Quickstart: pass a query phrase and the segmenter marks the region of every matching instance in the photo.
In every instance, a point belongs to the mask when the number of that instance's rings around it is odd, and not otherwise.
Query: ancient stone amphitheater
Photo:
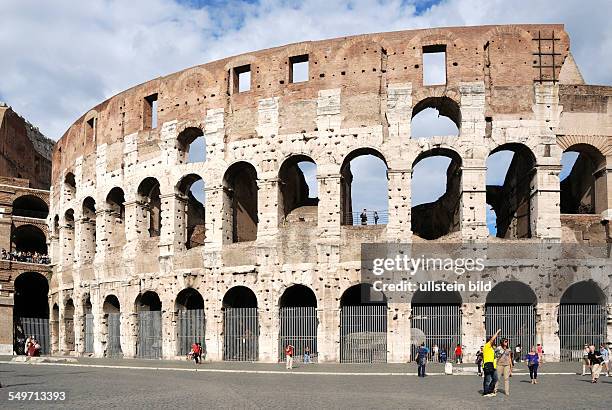
[[[488,276],[495,286],[485,300],[474,300],[468,291],[445,296],[416,294],[412,300],[365,303],[360,299],[360,244],[365,243],[427,243],[536,244],[565,243],[604,248],[610,243],[609,221],[612,217],[612,87],[586,85],[573,58],[563,25],[513,25],[431,29],[362,35],[322,41],[309,41],[232,57],[190,68],[143,83],[100,103],[72,124],[54,149],[49,226],[53,269],[49,298],[52,352],[79,355],[173,358],[186,354],[194,340],[203,343],[209,360],[278,361],[287,342],[295,345],[300,356],[308,346],[314,360],[352,362],[408,362],[413,344],[422,341],[449,349],[460,342],[472,356],[486,335],[499,325],[514,344],[542,344],[549,360],[572,360],[585,342],[612,340],[612,272],[609,255],[545,276],[536,263],[518,260],[496,266]],[[378,158],[387,168],[388,206],[377,210],[380,220],[357,223],[361,209],[353,209],[351,161],[366,154]],[[435,202],[411,206],[413,169],[419,162],[436,155],[449,158],[445,193]],[[418,138],[411,136],[412,118],[432,107],[455,124],[459,135]],[[513,156],[502,185],[486,185],[488,157],[504,150]],[[429,86],[424,75],[427,54],[443,54],[445,80]],[[301,163],[316,164],[317,198],[309,190]],[[563,153],[574,153],[575,162],[568,176],[560,178]],[[487,225],[487,203],[496,214],[496,236],[490,235]]]

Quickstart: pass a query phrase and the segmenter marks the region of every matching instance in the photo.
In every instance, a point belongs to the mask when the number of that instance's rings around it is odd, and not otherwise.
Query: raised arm
[[[489,339],[488,343],[491,344],[497,337],[501,331],[501,329],[498,329],[494,335]]]

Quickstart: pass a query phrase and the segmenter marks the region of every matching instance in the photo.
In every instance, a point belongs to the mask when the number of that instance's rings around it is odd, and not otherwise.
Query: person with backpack
[[[481,346],[479,351],[476,354],[476,358],[475,362],[477,365],[477,375],[480,377],[482,377],[482,373],[483,355],[483,346]]]
[[[425,377],[426,375],[426,369],[427,357],[429,353],[429,349],[426,347],[424,341],[419,348],[417,352],[418,377]]]

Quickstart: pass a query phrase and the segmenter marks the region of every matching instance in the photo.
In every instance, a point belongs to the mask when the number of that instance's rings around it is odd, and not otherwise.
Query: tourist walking
[[[199,346],[197,342],[194,342],[191,347],[191,352],[192,360],[193,360],[195,364],[199,364],[200,354],[200,350]]]
[[[529,352],[525,357],[525,359],[527,362],[531,380],[531,384],[537,384],[537,373],[539,365],[539,356],[536,351],[535,347],[532,346]]]
[[[515,351],[514,360],[518,363],[520,363],[522,359],[522,347],[520,343],[515,346]]]
[[[478,352],[476,354],[476,358],[475,362],[477,365],[477,373],[479,377],[482,377],[482,373],[483,355],[483,346],[480,346],[480,348]]]
[[[586,344],[585,343],[583,350],[582,356],[583,362],[582,369],[582,373],[581,375],[583,376],[587,374],[587,369],[589,369],[590,371],[589,356],[590,350],[588,345]]]
[[[304,349],[304,361],[303,359],[304,364],[308,364],[311,363],[310,352],[310,347],[308,346],[307,345]]]
[[[539,360],[541,364],[543,361],[543,348],[541,344],[539,342],[536,347],[536,351],[539,357]]]
[[[426,369],[427,357],[429,353],[429,348],[425,347],[425,343],[422,343],[417,352],[417,356],[418,374],[419,377],[425,377],[426,375]]]
[[[483,348],[483,369],[484,373],[483,390],[483,396],[490,397],[497,395],[494,391],[498,379],[496,367],[497,367],[495,355],[495,341],[502,329],[498,329],[494,335],[487,341]]]
[[[439,361],[439,348],[437,344],[434,344],[433,348],[432,349],[432,355],[431,360],[434,361]]]
[[[286,363],[286,369],[292,369],[293,367],[294,346],[290,344],[289,344],[285,347]]]
[[[510,390],[510,379],[512,372],[512,351],[509,345],[508,339],[504,338],[501,343],[497,350],[498,351],[497,360],[497,370],[499,374],[504,380],[504,393],[509,396]]]
[[[594,345],[590,345],[589,350],[588,360],[591,367],[592,383],[597,383],[600,375],[601,367],[603,360],[602,356],[600,352]]]
[[[462,362],[462,348],[461,344],[457,344],[457,345],[454,352],[456,364],[461,364]]]
[[[603,342],[600,346],[600,352],[602,356],[602,371],[605,371],[606,378],[610,376],[610,352],[609,350]]]

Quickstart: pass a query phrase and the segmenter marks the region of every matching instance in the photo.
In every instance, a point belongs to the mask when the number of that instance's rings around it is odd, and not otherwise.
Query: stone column
[[[63,219],[63,224],[60,228],[60,257],[62,261],[62,266],[66,267],[72,265],[74,260],[74,227],[68,223]]]
[[[340,358],[340,308],[329,306],[317,309],[319,323],[317,335],[318,355],[318,360],[320,363],[327,362],[339,362]]]
[[[389,197],[388,210],[387,239],[399,242],[410,242],[412,237],[411,222],[411,171],[407,169],[388,169],[388,176],[389,177],[388,188]]]
[[[77,300],[75,301],[73,321],[74,325],[74,348],[76,355],[80,357],[84,354],[85,348],[85,322],[84,301],[81,297],[81,300]]]
[[[464,353],[464,360],[467,362],[475,360],[475,356],[481,345],[484,345],[486,337],[491,336],[486,334],[485,319],[485,303],[475,303],[469,302],[462,305],[462,327],[461,344],[465,346]]]
[[[464,159],[464,165],[462,169],[461,210],[461,231],[463,240],[482,241],[488,239],[488,231],[486,217],[486,165],[484,165],[482,160],[474,160]]]
[[[184,216],[185,202],[184,198],[174,193],[161,195],[161,208],[162,222],[160,240],[159,244],[160,250],[160,257],[174,255],[176,250],[185,244],[185,220]],[[183,216],[181,219],[181,213]]]
[[[223,325],[222,296],[215,298],[210,298],[208,302],[205,305],[205,337],[206,359],[210,361],[219,361],[223,360]]]
[[[125,310],[122,309],[121,314],[121,338],[121,346],[124,358],[132,358],[136,357],[136,349],[138,334],[138,314],[131,309]]]
[[[321,169],[320,173],[320,177],[317,178],[318,184],[319,201],[318,206],[318,224],[319,238],[317,242],[318,261],[322,270],[327,266],[333,266],[339,262],[340,232],[340,188],[341,178],[339,174],[324,174],[325,169]]]
[[[92,299],[93,328],[94,336],[93,344],[94,356],[98,358],[101,358],[105,356],[108,338],[108,334],[107,319],[102,307],[104,300],[94,304]]]
[[[410,360],[411,344],[411,323],[410,319],[411,313],[411,304],[402,302],[389,303],[388,310],[388,317],[387,321],[388,327],[387,331],[388,337],[387,345],[388,353],[387,361],[390,363],[405,363]]]
[[[64,297],[60,291],[60,295],[59,314],[59,324],[58,322],[59,333],[58,346],[60,354],[63,355],[67,354],[68,350],[66,336],[65,310],[64,301],[63,303]]]
[[[542,345],[544,352],[544,357],[546,361],[560,361],[560,349],[559,328],[557,320],[558,312],[558,303],[538,303],[536,309],[536,343],[540,343]]]
[[[177,314],[173,307],[172,309],[162,310],[162,357],[165,359],[176,359],[178,355],[177,330]],[[163,302],[162,305],[168,306],[170,305]]]
[[[553,164],[541,164],[536,167],[536,175],[534,179],[535,194],[531,199],[532,220],[531,225],[534,229],[533,234],[534,237],[551,240],[560,240],[561,236],[560,207],[560,185],[559,174],[562,167],[557,163]],[[551,162],[543,159],[539,159],[543,162]]]
[[[259,361],[273,363],[277,362],[278,356],[278,336],[279,332],[278,319],[278,309],[270,302],[259,303],[258,310],[258,316],[260,333],[259,336]]]

